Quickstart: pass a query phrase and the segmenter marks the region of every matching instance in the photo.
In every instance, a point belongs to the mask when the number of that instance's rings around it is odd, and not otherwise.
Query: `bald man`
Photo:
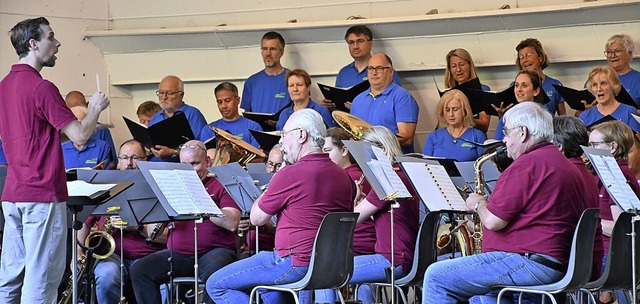
[[[62,146],[65,169],[68,170],[74,168],[94,168],[98,166],[98,169],[110,169],[110,146],[104,141],[95,138],[92,135],[86,143],[75,143],[71,141],[65,142]],[[82,106],[76,106],[70,109],[76,117],[78,121],[82,121],[87,114],[87,108]]]
[[[173,75],[169,75],[162,79],[156,92],[162,110],[156,113],[149,122],[149,127],[159,122],[169,118],[178,113],[184,113],[188,121],[195,138],[199,138],[200,132],[207,124],[205,119],[201,112],[196,108],[185,103],[183,99],[184,95],[184,85],[181,79]],[[157,145],[150,150],[155,155],[149,160],[154,161],[161,161],[178,162],[178,147],[169,147]]]
[[[396,134],[401,145],[404,153],[414,152],[413,143],[418,119],[419,109],[416,101],[409,92],[393,82],[393,76],[395,73],[391,59],[385,54],[379,53],[372,56],[369,60],[367,69],[368,73],[368,80],[371,87],[360,94],[354,99],[351,110],[352,114],[364,120],[372,125],[380,125],[386,127]]]
[[[70,91],[65,97],[65,102],[69,108],[71,108],[77,106],[88,107],[88,103],[83,93],[82,93],[78,91]]]

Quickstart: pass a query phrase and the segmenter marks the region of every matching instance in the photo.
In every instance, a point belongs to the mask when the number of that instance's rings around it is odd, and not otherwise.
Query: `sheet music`
[[[464,200],[448,175],[443,165],[428,164],[416,162],[403,162],[402,166],[412,182],[420,197],[430,211],[447,210],[466,210],[466,205]]]
[[[191,197],[193,201],[198,209],[200,214],[215,214],[219,213],[217,207],[211,197],[207,192],[200,178],[195,171],[185,170],[174,170],[174,171],[184,187],[187,192]]]
[[[168,202],[177,213],[182,215],[187,214],[198,214],[200,211],[195,204],[191,196],[183,184],[179,182],[179,178],[175,171],[169,170],[149,170],[150,173]]]
[[[376,174],[377,177],[386,177],[386,182],[381,181],[382,186],[385,190],[385,194],[389,195],[396,191],[397,191],[396,198],[408,198],[412,197],[408,190],[400,178],[395,172],[392,166],[391,167],[391,162],[381,148],[375,146],[371,146],[373,152],[375,156],[377,161],[372,160],[373,166],[379,167],[378,169],[382,171],[380,175]],[[386,187],[390,188],[388,192]],[[375,173],[376,171],[372,169]]]
[[[614,157],[607,151],[584,147],[583,148],[592,164],[595,168],[603,184],[614,201],[625,211],[637,208],[640,208],[640,201],[628,183]]]
[[[112,189],[117,184],[94,184],[88,183],[82,180],[77,180],[75,181],[71,181],[67,182],[67,188],[69,196],[90,196],[94,194],[99,191]]]

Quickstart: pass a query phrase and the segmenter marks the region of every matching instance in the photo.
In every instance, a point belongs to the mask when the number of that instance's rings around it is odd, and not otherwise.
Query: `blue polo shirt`
[[[370,88],[361,93],[354,99],[350,113],[364,120],[373,126],[380,125],[388,128],[396,135],[399,131],[396,123],[417,123],[418,119],[419,109],[417,102],[408,91],[392,82],[383,92],[376,96],[373,96]],[[405,153],[413,152],[413,147],[403,149]]]
[[[627,125],[635,132],[640,132],[640,124],[630,115],[637,113],[635,108],[631,106],[624,104],[620,103],[614,112],[610,114],[614,118],[621,121]],[[583,121],[587,126],[605,117],[598,111],[597,107],[593,107],[585,111],[580,114],[579,119]]]
[[[633,69],[631,71],[623,75],[619,75],[619,78],[622,85],[625,88],[636,104],[640,106],[640,72]]]
[[[103,128],[105,129],[100,129],[95,132],[91,137],[98,140],[101,140],[107,143],[110,149],[109,158],[109,162],[112,163],[117,164],[118,162],[118,158],[117,153],[113,139],[110,130],[107,128]]]
[[[196,108],[185,103],[183,103],[174,114],[174,115],[180,112],[184,113],[188,121],[195,138],[199,138],[200,132],[207,123],[202,113]],[[170,117],[163,111],[165,110],[160,110],[152,117],[149,123],[149,127]],[[179,162],[179,157],[169,157],[162,159],[158,158],[154,156],[148,160],[158,162],[160,161]],[[174,147],[168,147],[171,148],[176,148]]]
[[[342,68],[337,75],[336,80],[335,86],[341,88],[348,88],[356,85],[368,79],[368,74],[366,68],[359,72],[355,66],[355,61]],[[395,71],[393,75],[393,82],[399,85],[401,84],[397,71]]]
[[[245,81],[243,89],[241,103],[240,107],[246,111],[262,113],[276,113],[286,106],[290,100],[285,78],[288,70],[284,69],[280,74],[273,76],[269,75],[263,70],[251,76]]]
[[[110,149],[108,144],[101,140],[90,138],[80,151],[76,148],[71,141],[65,142],[62,146],[65,168],[67,170],[74,168],[79,168],[94,167],[103,161],[107,161],[105,164],[105,169],[109,169],[109,157]]]
[[[483,143],[487,138],[485,133],[475,128],[468,128],[458,139],[454,139],[449,133],[446,128],[441,128],[432,132],[427,137],[423,149],[422,154],[432,156],[456,159],[458,161],[475,161],[483,152],[483,148],[461,139],[462,138],[477,143]]]
[[[310,99],[308,103],[306,108],[313,109],[321,115],[326,127],[329,128],[336,126],[331,114],[328,109],[314,102]],[[281,112],[279,119],[276,125],[276,130],[282,130],[286,122],[293,113],[293,105],[290,107],[288,107]]]
[[[3,147],[2,146],[2,142],[0,139],[0,165],[7,165],[8,163],[5,156]]]
[[[553,86],[554,84],[557,85],[562,86],[561,82],[545,74],[545,78],[541,86],[542,92],[546,93],[550,101],[544,105],[547,110],[554,116],[555,116],[557,112],[558,104],[565,102],[562,97]],[[513,86],[516,82],[512,82],[509,86]]]
[[[211,127],[215,127],[227,131],[235,136],[240,139],[248,143],[257,148],[259,148],[259,144],[248,130],[255,130],[262,131],[261,126],[257,123],[249,119],[240,116],[239,118],[233,121],[228,121],[221,119],[215,121],[205,126],[201,131],[199,140],[203,142],[215,136],[215,134],[211,128]]]

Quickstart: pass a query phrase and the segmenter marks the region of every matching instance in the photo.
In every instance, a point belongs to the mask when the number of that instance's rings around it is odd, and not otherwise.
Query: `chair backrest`
[[[441,212],[429,212],[423,220],[419,228],[414,254],[412,267],[409,273],[405,276],[395,281],[397,285],[407,285],[422,281],[426,270],[430,265],[436,261],[437,257],[436,243],[437,233],[441,217]]]
[[[339,288],[345,285],[350,279],[353,273],[354,266],[353,245],[353,236],[358,217],[358,213],[348,212],[333,212],[327,214],[321,223],[315,238],[311,259],[308,270],[305,276],[301,281],[305,287],[304,289],[318,289]]]
[[[632,230],[632,224],[631,222],[633,215],[628,213],[622,213],[616,221],[611,236],[609,250],[607,257],[607,261],[601,278],[596,281],[601,288],[608,289],[620,289],[624,290],[632,288],[632,263],[631,240],[630,234]],[[636,248],[637,250],[640,242],[636,242]],[[640,231],[636,230],[636,233]]]
[[[558,289],[567,290],[576,290],[580,288],[588,282],[591,276],[593,255],[593,245],[596,228],[600,218],[600,209],[595,208],[591,208],[585,210],[582,214],[578,223],[573,237],[567,272],[563,278],[558,282],[554,284]]]

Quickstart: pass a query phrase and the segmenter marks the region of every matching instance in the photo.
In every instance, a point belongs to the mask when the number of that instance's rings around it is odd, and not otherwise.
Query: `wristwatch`
[[[178,157],[179,155],[179,151],[178,149],[174,149],[174,154],[173,152],[172,157]]]

